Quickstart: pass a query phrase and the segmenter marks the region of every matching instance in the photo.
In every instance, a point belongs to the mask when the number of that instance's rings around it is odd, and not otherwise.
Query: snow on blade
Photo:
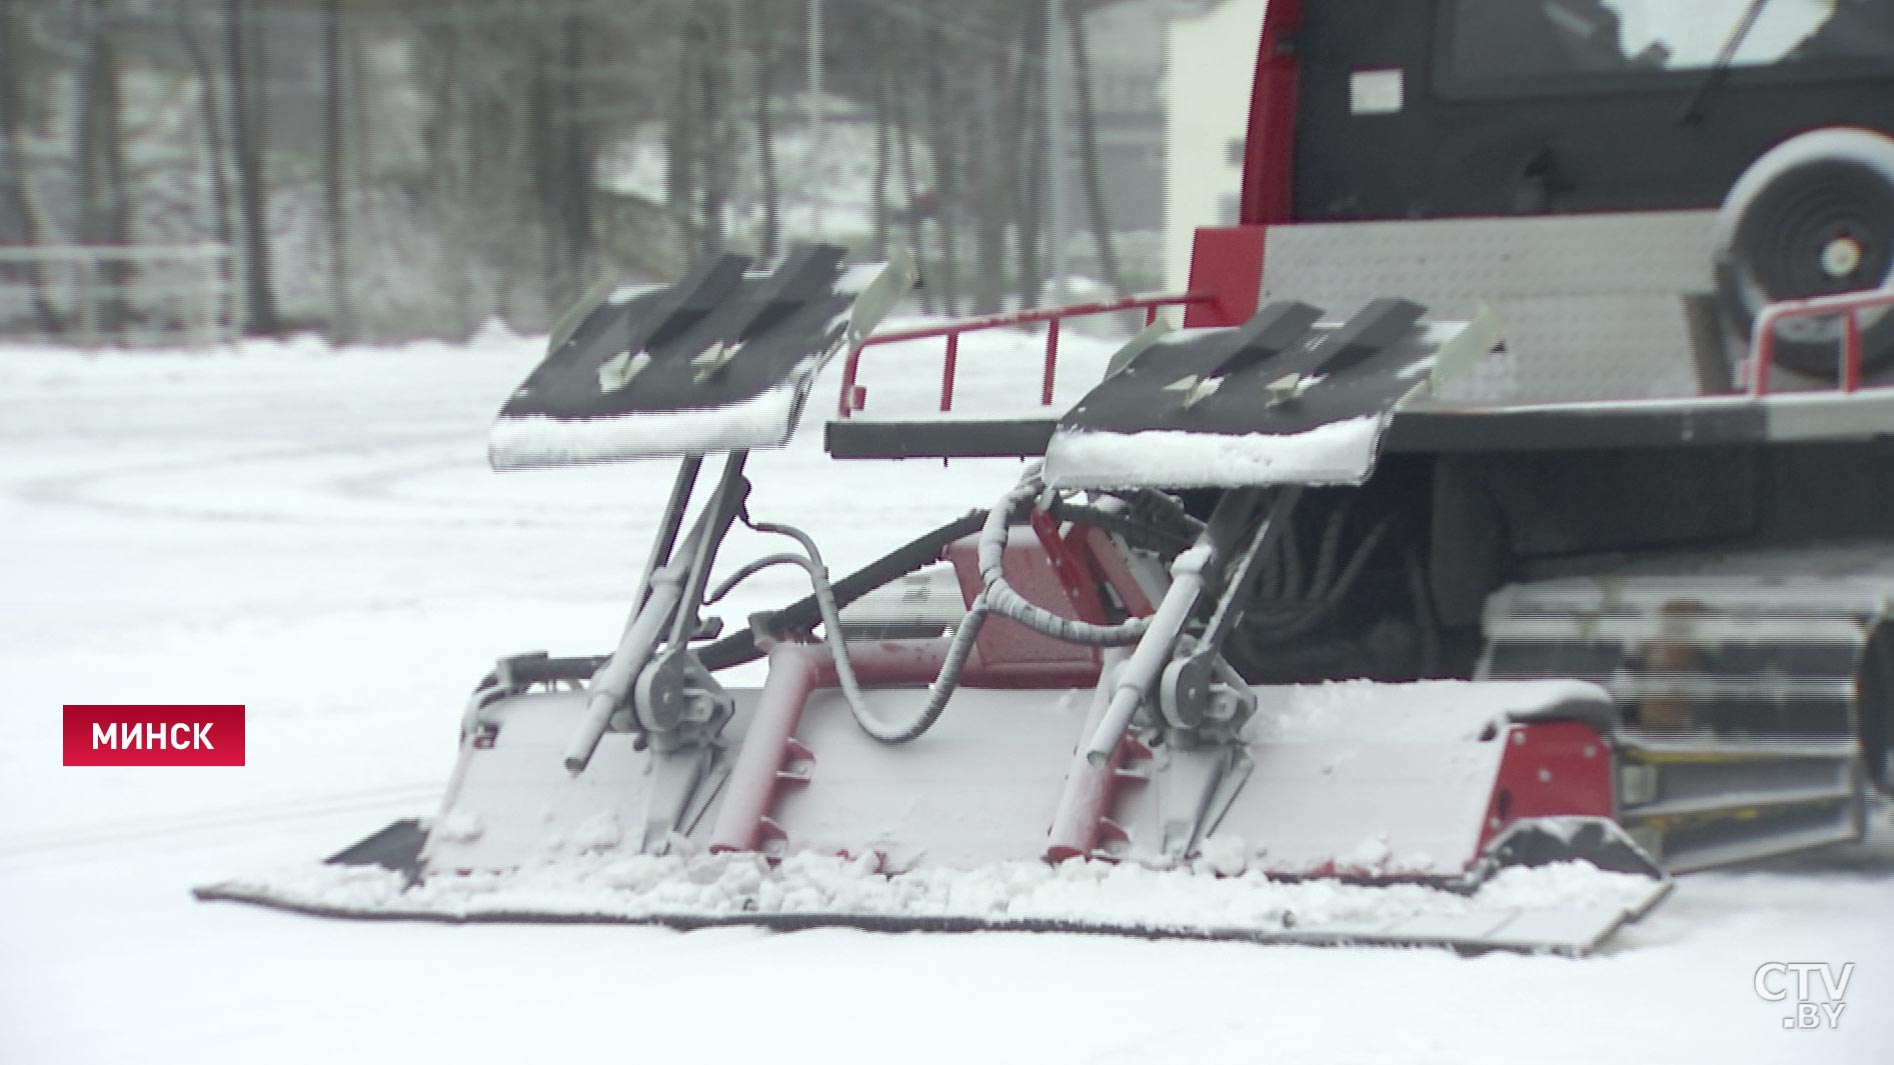
[[[1327,880],[1278,881],[1242,868],[1243,845],[1214,839],[1194,867],[1160,870],[1129,863],[1012,861],[977,870],[922,868],[892,876],[875,872],[875,860],[798,853],[774,868],[759,854],[664,856],[596,854],[509,873],[434,876],[410,887],[404,875],[375,866],[303,865],[199,889],[207,897],[240,899],[335,915],[456,920],[541,919],[682,923],[874,923],[992,927],[1048,927],[1245,938],[1361,939],[1449,943],[1472,940],[1515,949],[1584,949],[1648,905],[1661,886],[1646,877],[1600,871],[1584,861],[1502,870],[1469,895],[1411,882],[1370,886]],[[1501,930],[1515,919],[1542,928],[1565,923],[1584,929],[1566,943],[1559,937],[1507,938]],[[1483,935],[1456,937],[1429,929],[1486,929]]]
[[[603,462],[677,454],[778,447],[786,443],[805,391],[794,381],[786,381],[742,402],[716,407],[628,413],[614,416],[564,419],[540,415],[499,418],[488,437],[491,466],[500,470]]]
[[[1579,702],[1608,703],[1606,692],[1594,684],[1570,680],[1485,681],[1437,680],[1390,684],[1360,679],[1309,685],[1255,686],[1259,707],[1246,738],[1253,742],[1312,742],[1357,740],[1377,743],[1468,740],[1478,738],[1490,727],[1502,727],[1514,716]]]
[[[887,263],[865,263],[846,267],[837,277],[833,286],[835,291],[857,297],[887,270]]]
[[[1069,431],[1056,434],[1048,446],[1044,467],[1047,484],[1063,488],[1148,487],[1185,488],[1280,484],[1357,484],[1371,471],[1385,422],[1383,415],[1364,415],[1293,434],[1222,434],[1153,429],[1129,434],[1098,431]]]
[[[635,283],[620,286],[610,291],[605,300],[614,305],[621,305],[639,297],[661,290],[667,286],[660,283]]]

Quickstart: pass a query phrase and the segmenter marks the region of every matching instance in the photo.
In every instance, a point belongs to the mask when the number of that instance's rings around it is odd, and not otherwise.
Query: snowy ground
[[[100,357],[0,347],[0,661],[11,695],[0,707],[0,1061],[13,1062],[658,1061],[1252,1061],[1503,1063],[1885,1061],[1894,1037],[1894,859],[1686,877],[1673,898],[1602,957],[1580,960],[1357,949],[1340,951],[1011,934],[944,936],[565,927],[450,927],[336,923],[189,900],[190,885],[333,850],[396,816],[426,812],[449,771],[462,697],[498,653],[602,651],[617,632],[668,469],[624,467],[497,476],[485,470],[484,435],[493,411],[538,356],[535,344],[494,335],[465,348],[338,351],[297,343],[232,355]],[[996,497],[1018,472],[1016,463],[830,465],[810,430],[789,450],[753,460],[756,514],[810,527],[841,571],[913,532]],[[246,703],[249,765],[231,769],[65,769],[58,764],[62,702]],[[1760,963],[1856,962],[1837,1031],[1784,1032],[1786,1004],[1760,1001],[1751,982]],[[913,351],[876,353],[867,378],[871,414],[933,394],[937,362]],[[1022,338],[963,351],[964,398],[1003,375],[1031,390],[1037,372]],[[801,592],[788,574],[754,582],[735,615]],[[1104,351],[1073,343],[1061,354],[1069,388]],[[812,401],[811,430],[832,405],[832,386]]]

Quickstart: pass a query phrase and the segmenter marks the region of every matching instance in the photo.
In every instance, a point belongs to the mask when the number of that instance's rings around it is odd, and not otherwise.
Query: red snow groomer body
[[[1272,0],[1254,84],[1239,225],[1198,231],[1188,292],[937,327],[951,354],[963,334],[1021,319],[1050,321],[1045,389],[1022,415],[877,411],[857,382],[858,363],[878,358],[872,328],[913,280],[910,266],[843,269],[840,249],[808,248],[765,274],[724,256],[669,289],[594,299],[504,410],[492,447],[499,467],[684,455],[631,623],[609,657],[505,659],[468,708],[460,763],[439,818],[396,825],[295,881],[228,882],[203,893],[336,914],[931,928],[1046,928],[1309,942],[1406,942],[1583,952],[1662,896],[1671,874],[1860,838],[1894,782],[1894,441],[1894,23],[1883,4],[1729,4],[1717,25],[1628,0]],[[837,458],[1044,457],[1002,500],[832,583],[811,536],[748,514],[744,454],[786,441],[824,360],[848,360],[827,447]],[[1054,397],[1051,370],[1062,315],[1182,304],[1184,329],[1141,332],[1083,396]],[[803,567],[814,594],[721,639],[701,610],[759,567]],[[718,547],[737,521],[795,544],[711,581]],[[691,493],[708,452],[729,454],[686,532]],[[764,657],[761,689],[725,688],[716,673]]]

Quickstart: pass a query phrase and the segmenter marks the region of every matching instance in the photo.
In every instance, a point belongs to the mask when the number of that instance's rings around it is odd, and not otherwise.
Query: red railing
[[[1750,387],[1752,395],[1760,396],[1769,393],[1769,373],[1773,367],[1777,325],[1784,320],[1840,315],[1843,322],[1842,359],[1840,391],[1854,393],[1860,386],[1862,361],[1860,311],[1878,308],[1894,308],[1894,287],[1875,290],[1772,303],[1759,314],[1754,327]]]
[[[873,334],[846,358],[838,403],[838,417],[845,419],[865,406],[865,389],[857,384],[861,354],[869,347],[911,340],[944,337],[946,341],[940,390],[939,411],[948,413],[952,406],[960,337],[963,333],[1044,322],[1047,326],[1040,404],[1048,407],[1052,401],[1061,323],[1066,318],[1143,309],[1147,326],[1155,321],[1158,308],[1212,302],[1212,294],[1194,292],[1181,294],[1141,295],[1073,305],[960,319],[908,330]]]

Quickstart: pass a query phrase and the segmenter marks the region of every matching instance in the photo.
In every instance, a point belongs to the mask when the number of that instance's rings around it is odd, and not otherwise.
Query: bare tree
[[[999,151],[1002,97],[1000,84],[1002,75],[1000,57],[988,55],[972,57],[976,73],[967,86],[968,107],[964,109],[968,131],[966,155],[971,195],[967,202],[974,219],[976,269],[973,310],[979,315],[998,312],[1005,289],[1006,255],[1006,234],[1012,178]]]
[[[930,20],[923,32],[924,94],[932,153],[933,205],[930,214],[939,238],[940,253],[937,261],[939,284],[938,294],[945,314],[957,314],[959,308],[956,228],[959,214],[960,187],[958,177],[962,157],[947,86],[947,68],[950,63],[938,26]]]
[[[1118,264],[1099,171],[1095,113],[1093,99],[1088,39],[1084,10],[1076,4],[1067,8],[1076,90],[1082,176],[1088,207],[1090,224],[1100,268],[1112,289],[1121,296],[1128,293]]]
[[[354,317],[349,288],[349,249],[343,177],[343,141],[342,26],[341,0],[322,0],[323,158],[324,196],[328,220],[329,242],[330,329],[333,339],[348,340],[354,335]]]
[[[924,239],[924,214],[914,150],[914,124],[911,119],[910,93],[895,90],[891,95],[891,112],[897,128],[901,131],[897,146],[906,208],[905,212],[910,240],[919,245]],[[918,294],[923,313],[932,315],[936,309],[932,285],[925,276]],[[890,49],[890,54],[906,58],[906,50],[897,46]],[[923,248],[915,247],[916,257],[921,257]]]
[[[14,219],[18,240],[30,248],[42,242],[39,220],[28,193],[25,160],[21,147],[20,130],[25,121],[19,79],[24,57],[19,42],[24,35],[24,28],[11,0],[0,0],[0,207]],[[46,293],[45,279],[37,263],[28,262],[19,268],[30,289],[33,313],[40,330],[49,336],[62,332],[63,324]]]
[[[716,17],[716,6],[695,8],[687,30],[687,46],[696,54],[693,75],[698,83],[696,119],[702,132],[696,143],[701,154],[696,170],[701,204],[699,254],[709,255],[725,249],[725,215],[729,197],[730,132],[726,121],[727,29]]]
[[[200,125],[204,139],[204,150],[209,172],[212,231],[218,241],[229,247],[233,240],[225,129],[218,78],[191,21],[189,8],[181,6],[176,10],[176,23],[180,42],[196,77]]]
[[[584,112],[586,100],[579,74],[587,65],[586,26],[580,15],[568,9],[558,21],[561,77],[556,81],[557,101],[554,129],[557,143],[553,209],[561,256],[556,273],[563,275],[575,290],[581,287],[576,278],[590,274],[595,251],[592,212],[592,182],[593,156]]]
[[[1021,57],[1012,94],[1014,101],[1013,158],[1017,184],[1013,200],[1016,210],[1014,221],[1018,261],[1017,294],[1021,306],[1036,306],[1041,300],[1046,274],[1040,252],[1044,231],[1044,189],[1047,167],[1043,109],[1043,80],[1039,75],[1046,60],[1046,17],[1041,4],[1019,5]]]
[[[872,78],[872,112],[875,123],[875,160],[872,187],[872,218],[875,257],[885,259],[889,253],[889,213],[887,207],[887,196],[892,167],[892,116],[889,98],[892,92],[889,74],[884,64],[876,63]]]
[[[272,336],[282,331],[272,280],[269,234],[265,214],[266,193],[261,140],[261,117],[265,108],[260,72],[263,62],[262,50],[248,18],[251,0],[225,0],[225,60],[231,84],[231,138],[236,167],[238,208],[242,223],[244,309],[248,332]]]
[[[676,271],[679,252],[700,256],[741,240],[766,259],[778,256],[793,219],[785,207],[809,195],[785,170],[794,132],[783,106],[806,35],[801,4],[774,0],[349,0],[0,0],[0,24],[11,30],[25,8],[55,19],[70,52],[46,55],[71,96],[46,93],[14,32],[0,46],[0,226],[11,240],[35,222],[110,243],[158,230],[152,205],[178,199],[186,219],[232,244],[245,329],[277,333],[288,315],[325,317],[336,337],[410,330],[455,333],[495,312],[530,329],[607,255],[649,271]],[[1044,6],[1015,0],[825,0],[825,94],[860,106],[862,233],[833,233],[884,255],[902,241],[918,244],[926,275],[923,309],[951,313],[1038,302],[1045,284]],[[136,98],[119,129],[118,69],[165,63],[138,35],[105,32],[112,11],[149,25],[150,10],[176,20],[175,47],[196,82],[202,149],[151,154],[147,139],[166,130]],[[41,182],[42,206],[21,175],[20,144],[35,145],[37,99],[74,100],[72,202]],[[1118,274],[1099,177],[1089,54],[1078,55],[1075,72],[1091,225],[1107,275]],[[663,141],[662,204],[594,186],[622,176],[599,168],[622,145],[639,166],[650,136]],[[263,74],[272,56],[286,71],[309,68],[317,93],[306,112]],[[294,138],[274,125],[307,115],[314,136]],[[282,225],[305,200],[313,209],[313,229]],[[1067,0],[1076,31],[1094,0]]]
[[[546,266],[545,273],[552,274],[559,260],[559,242],[555,227],[550,224],[555,208],[552,201],[557,194],[554,172],[554,142],[552,127],[552,98],[550,60],[547,54],[547,43],[536,25],[529,24],[527,45],[526,138],[532,197],[539,220],[539,243]]]
[[[76,152],[79,167],[81,240],[99,246],[122,246],[128,243],[129,225],[121,126],[120,75],[117,42],[105,0],[88,0],[80,7],[82,51],[79,85],[80,100]],[[115,331],[128,313],[123,297],[129,274],[123,262],[108,261],[99,270],[110,292],[106,297],[89,301],[97,317],[92,324],[107,332]]]
[[[665,113],[666,173],[666,203],[674,223],[686,246],[695,249],[701,241],[696,215],[697,184],[696,167],[699,155],[696,145],[696,80],[693,76],[696,57],[688,32],[679,31],[680,45],[673,50],[676,74],[671,82]]]
[[[762,229],[757,251],[764,260],[774,260],[779,253],[781,223],[780,206],[781,199],[775,149],[775,116],[779,70],[782,62],[782,51],[777,42],[780,30],[773,17],[776,7],[763,0],[748,0],[744,15],[749,37],[747,45],[751,57],[753,109],[758,165],[759,193],[762,211]]]

